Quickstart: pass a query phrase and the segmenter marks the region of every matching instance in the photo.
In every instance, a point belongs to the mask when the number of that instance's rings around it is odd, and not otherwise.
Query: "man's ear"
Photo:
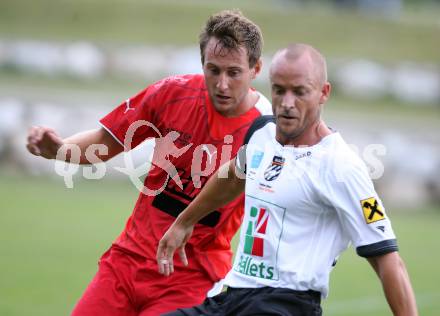
[[[322,88],[321,92],[321,96],[319,102],[320,105],[322,105],[326,103],[330,96],[331,90],[331,85],[329,82],[325,82]]]
[[[252,79],[255,79],[260,72],[261,72],[262,66],[262,61],[261,59],[262,58],[258,59],[256,63],[252,69]]]

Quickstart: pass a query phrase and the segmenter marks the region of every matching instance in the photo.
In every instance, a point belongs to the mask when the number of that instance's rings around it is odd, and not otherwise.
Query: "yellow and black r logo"
[[[374,197],[370,197],[372,198],[365,199],[360,201],[366,222],[368,224],[381,220],[385,218],[385,214],[383,210]]]

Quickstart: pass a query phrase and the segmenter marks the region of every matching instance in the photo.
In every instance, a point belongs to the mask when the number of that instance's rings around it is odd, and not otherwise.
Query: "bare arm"
[[[62,157],[66,161],[71,161],[71,156],[68,147],[62,145],[75,145],[79,147],[80,151],[80,158],[79,163],[82,164],[96,163],[101,161],[105,161],[113,157],[123,151],[123,146],[116,141],[110,133],[109,133],[103,128],[82,132],[63,139],[51,128],[39,126],[34,126],[29,130],[27,148],[29,152],[37,156],[41,156],[47,159],[54,159]],[[98,144],[105,145],[107,150],[103,152],[98,151],[94,153],[98,159],[95,158],[87,159],[86,152],[89,147]]]
[[[173,258],[174,252],[178,249],[181,260],[186,266],[188,263],[184,248],[192,233],[194,225],[207,214],[231,201],[244,191],[245,185],[245,180],[238,177],[235,172],[235,158],[221,167],[209,180],[199,194],[178,217],[161,239],[157,251],[157,259],[160,273],[168,275],[174,271],[173,264]],[[228,171],[228,176],[220,178],[218,173],[222,174],[226,167]]]
[[[415,297],[408,274],[403,261],[397,252],[393,252],[384,255],[368,258],[368,260],[380,279],[383,287],[386,298],[394,315],[399,316],[414,316],[418,315]]]

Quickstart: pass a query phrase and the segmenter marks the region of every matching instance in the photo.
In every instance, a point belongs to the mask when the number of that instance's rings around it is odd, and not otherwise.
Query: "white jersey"
[[[326,297],[328,292],[329,275],[338,257],[348,246],[351,241],[360,256],[366,257],[378,255],[397,250],[396,239],[381,202],[376,193],[364,163],[348,146],[338,132],[327,136],[314,146],[304,147],[283,146],[275,140],[275,126],[273,117],[258,118],[251,127],[245,140],[248,145],[237,156],[237,168],[246,174],[245,201],[245,212],[240,237],[240,241],[233,267],[226,277],[225,284],[231,287],[252,288],[265,286],[298,290],[313,290],[321,292],[322,296]]]

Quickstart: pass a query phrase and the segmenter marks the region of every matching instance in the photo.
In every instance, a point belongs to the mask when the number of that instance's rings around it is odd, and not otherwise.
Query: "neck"
[[[259,98],[259,96],[257,92],[251,89],[250,88],[248,92],[241,103],[232,111],[225,113],[221,113],[223,116],[228,117],[236,117],[241,115],[245,113],[255,106]]]
[[[312,146],[317,144],[325,137],[333,133],[332,132],[325,123],[325,122],[320,119],[307,128],[298,135],[293,137],[290,137],[283,135],[277,130],[276,134],[276,138],[278,142],[285,146],[293,146],[297,147],[304,146]]]

